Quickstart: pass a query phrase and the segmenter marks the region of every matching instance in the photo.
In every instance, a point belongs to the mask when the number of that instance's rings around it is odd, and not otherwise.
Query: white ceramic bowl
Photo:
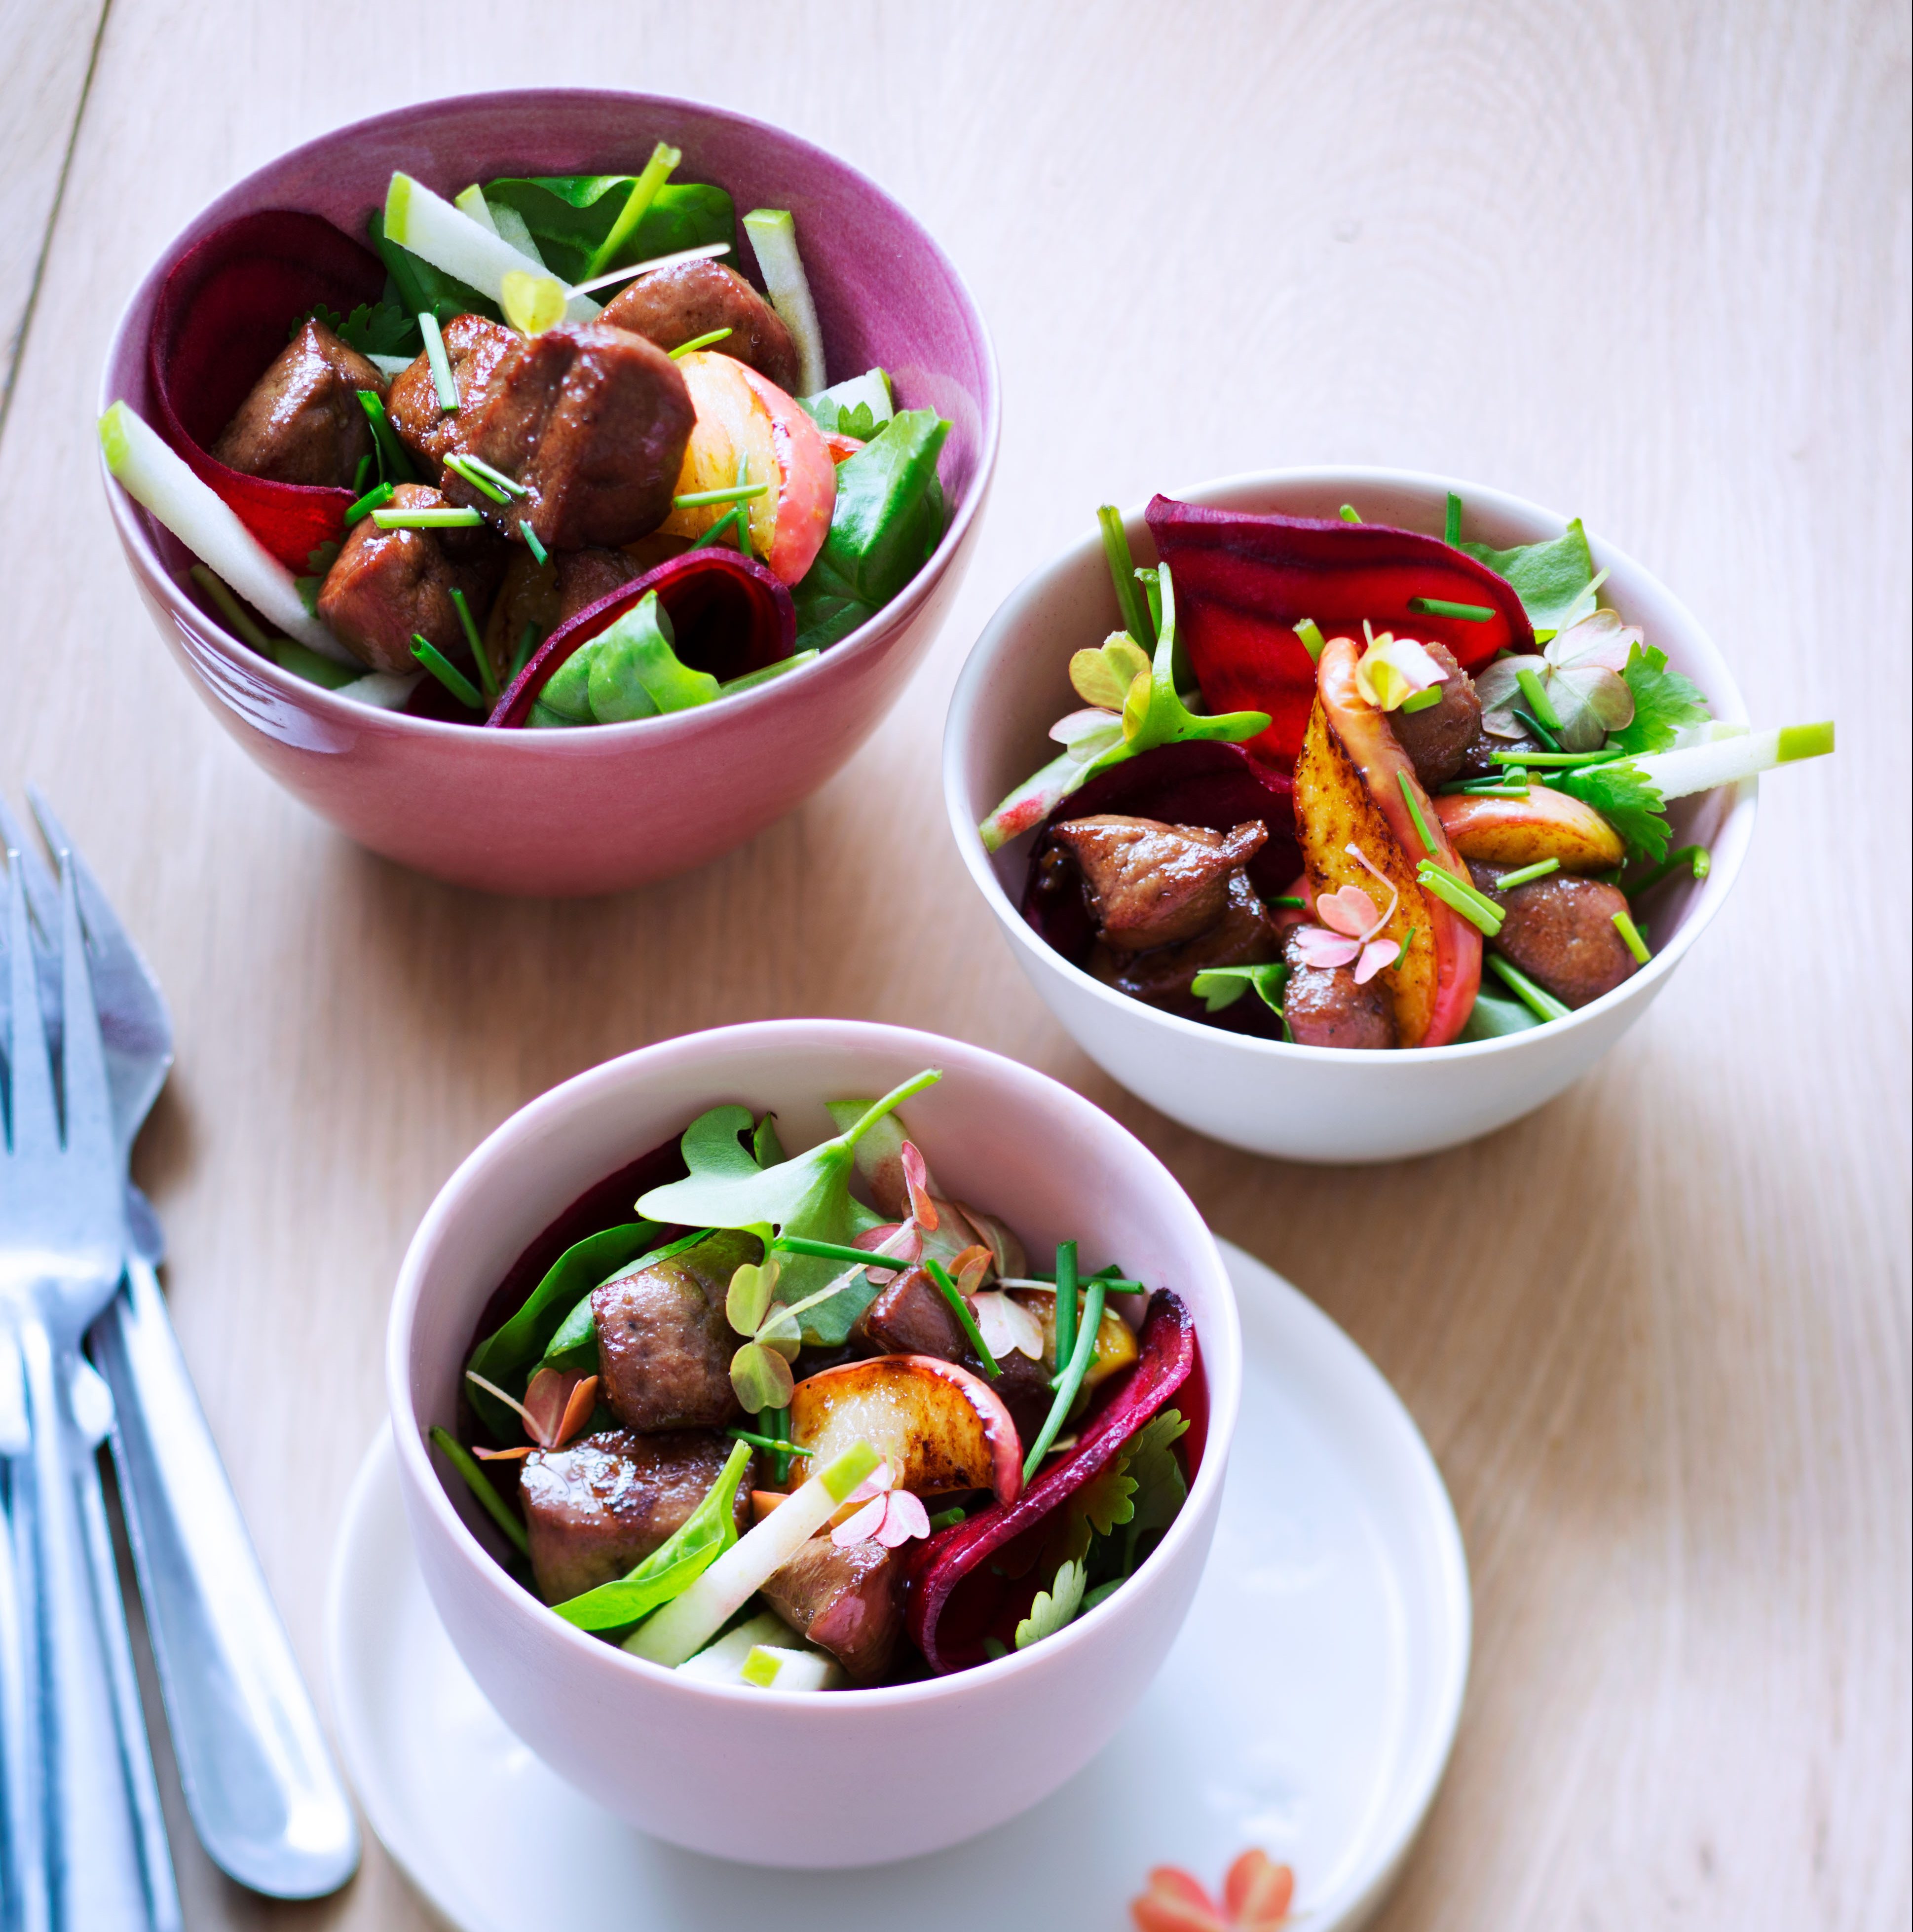
[[[1178,1183],[1140,1142],[1090,1103],[1046,1076],[969,1046],[917,1031],[841,1022],[794,1021],[736,1026],[665,1042],[581,1074],[514,1114],[465,1161],[433,1203],[405,1256],[390,1320],[386,1368],[404,1506],[428,1591],[456,1649],[505,1722],[548,1764],[603,1806],[649,1832],[696,1850],[752,1863],[819,1867],[872,1864],[943,1848],[990,1828],[1041,1801],[1107,1742],[1155,1673],[1184,1618],[1209,1549],[1240,1394],[1241,1340],[1230,1286],[1212,1235]],[[691,1682],[573,1629],[515,1583],[494,1558],[499,1539],[460,1486],[449,1490],[427,1449],[426,1430],[453,1422],[459,1373],[486,1300],[524,1248],[591,1184],[676,1134],[708,1106],[732,1100],[776,1110],[785,1145],[797,1150],[830,1133],[824,1100],[884,1090],[932,1064],[945,1078],[907,1106],[907,1118],[945,1185],[1003,1216],[1037,1250],[1070,1238],[1182,1295],[1197,1324],[1211,1409],[1207,1446],[1181,1516],[1134,1578],[1095,1610],[1039,1646],[973,1670],[905,1686],[807,1696]]]
[[[1112,1076],[1165,1114],[1199,1132],[1253,1152],[1315,1162],[1365,1162],[1409,1157],[1457,1144],[1497,1129],[1549,1100],[1583,1073],[1641,1016],[1725,899],[1742,865],[1756,812],[1757,782],[1678,802],[1669,811],[1677,843],[1705,844],[1713,861],[1705,882],[1669,881],[1653,902],[1653,961],[1618,988],[1566,1018],[1507,1037],[1421,1052],[1358,1052],[1259,1040],[1168,1014],[1116,993],[1051,950],[1017,910],[1033,832],[988,854],[977,824],[1013,787],[1056,754],[1047,728],[1080,703],[1068,684],[1068,658],[1120,625],[1099,536],[1092,526],[1080,542],[1025,580],[999,608],[969,657],[952,701],[944,744],[944,789],[951,827],[969,869],[1027,976],[1074,1040]],[[1446,478],[1377,467],[1256,472],[1170,493],[1183,500],[1227,508],[1328,517],[1353,501],[1368,521],[1438,532],[1450,489],[1462,496],[1470,539],[1503,547],[1559,535],[1566,519],[1523,499]],[[1601,595],[1704,690],[1717,718],[1745,722],[1742,700],[1721,655],[1693,616],[1653,574],[1595,533],[1590,536],[1596,564],[1611,571]],[[1140,509],[1125,518],[1138,562],[1156,560]]]

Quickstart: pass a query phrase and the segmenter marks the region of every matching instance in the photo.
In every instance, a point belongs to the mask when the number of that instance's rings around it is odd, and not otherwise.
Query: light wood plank
[[[1141,7],[619,6],[303,8],[149,3],[112,16],[0,467],[11,608],[0,772],[48,784],[167,981],[179,1022],[180,1068],[140,1155],[171,1234],[177,1319],[291,1628],[315,1676],[331,1526],[380,1415],[383,1312],[405,1239],[444,1174],[499,1118],[560,1077],[645,1040],[748,1016],[833,1012],[920,1023],[1014,1053],[1089,1091],[1157,1146],[1220,1230],[1283,1268],[1348,1328],[1406,1396],[1448,1475],[1473,1565],[1478,1648],[1459,1748],[1432,1822],[1382,1926],[1890,1928],[1908,1914],[1908,158],[1905,10],[1872,1],[1667,6],[1636,0]],[[164,662],[112,550],[85,425],[111,319],[144,260],[205,197],[287,144],[422,91],[605,77],[741,105],[845,152],[919,211],[971,277],[998,332],[1008,410],[999,486],[969,585],[889,729],[805,810],[701,877],[594,905],[502,904],[421,882],[340,844],[247,765]],[[1839,757],[1772,782],[1743,883],[1699,955],[1599,1072],[1536,1118],[1470,1149],[1389,1169],[1308,1172],[1205,1144],[1126,1098],[1059,1034],[974,907],[943,824],[932,754],[957,665],[996,602],[1105,500],[1263,464],[1344,459],[1441,469],[1556,502],[1663,574],[1720,638],[1758,715],[1840,718]],[[249,1901],[210,1873],[180,1823],[177,1848],[194,1926],[422,1927],[425,1916],[377,1851],[343,1900],[295,1912]]]

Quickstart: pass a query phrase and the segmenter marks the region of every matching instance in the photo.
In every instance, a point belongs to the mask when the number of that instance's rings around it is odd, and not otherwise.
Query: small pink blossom
[[[887,1460],[846,1500],[863,1502],[865,1506],[830,1532],[835,1546],[846,1549],[873,1540],[887,1549],[895,1549],[911,1539],[928,1538],[929,1529],[928,1514],[920,1499],[911,1491],[895,1489],[896,1472]]]
[[[1352,842],[1345,848],[1390,890],[1388,908],[1379,912],[1370,893],[1352,883],[1317,896],[1314,906],[1320,926],[1302,925],[1296,930],[1293,942],[1303,965],[1330,969],[1354,964],[1356,983],[1364,985],[1393,964],[1401,952],[1398,943],[1377,937],[1394,914],[1399,895],[1392,884]]]

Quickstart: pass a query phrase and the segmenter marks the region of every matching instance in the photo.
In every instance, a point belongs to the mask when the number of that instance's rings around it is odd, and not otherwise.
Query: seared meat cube
[[[467,640],[451,591],[462,591],[476,618],[482,620],[509,554],[507,546],[490,530],[381,530],[368,514],[355,526],[320,587],[317,613],[340,641],[374,670],[401,673],[417,668],[412,648],[414,634],[422,635],[449,657],[463,653]],[[436,491],[419,484],[398,485],[389,507],[413,509],[443,507],[443,500]]]
[[[743,1414],[730,1382],[730,1362],[742,1340],[731,1330],[725,1310],[728,1285],[737,1266],[757,1260],[760,1245],[748,1234],[725,1230],[677,1254],[614,1279],[593,1290],[591,1299],[599,1348],[602,1399],[626,1427],[645,1432],[733,1424]]]
[[[1380,976],[1358,986],[1351,965],[1329,968],[1304,964],[1294,942],[1299,925],[1292,926],[1284,939],[1284,956],[1290,970],[1281,998],[1291,1034],[1296,1044],[1365,1050],[1393,1048],[1398,1043],[1392,1000]]]
[[[581,611],[643,573],[626,551],[596,548],[551,554],[542,565],[522,548],[516,550],[493,605],[485,641],[495,670],[501,679],[512,664],[529,625],[539,640]]]
[[[1538,740],[1526,733],[1515,739],[1498,738],[1479,731],[1468,743],[1453,776],[1464,781],[1501,776],[1506,767],[1494,760],[1491,755],[1494,752],[1539,752],[1545,749]]]
[[[1424,640],[1423,647],[1447,674],[1444,682],[1433,688],[1441,694],[1437,704],[1412,712],[1400,708],[1388,715],[1388,722],[1399,745],[1410,759],[1424,788],[1430,792],[1455,778],[1480,734],[1482,708],[1472,680],[1444,645],[1437,640]]]
[[[1470,871],[1476,886],[1495,901],[1505,913],[1503,927],[1489,945],[1571,1009],[1583,1006],[1622,983],[1637,970],[1637,963],[1614,922],[1614,916],[1628,910],[1626,899],[1617,887],[1589,878],[1559,872],[1503,892],[1497,887],[1506,868],[1471,863]]]
[[[428,357],[422,352],[393,380],[386,400],[387,413],[402,442],[428,462],[434,476],[447,456],[468,448],[470,428],[499,365],[522,340],[515,330],[473,314],[456,316],[443,328],[443,338],[461,406],[455,412],[441,409]]]
[[[374,448],[371,428],[356,392],[365,388],[383,394],[386,384],[379,370],[322,322],[308,322],[260,378],[211,449],[218,461],[245,473],[280,482],[320,487],[350,487],[359,460]]]
[[[1189,1006],[1191,982],[1198,973],[1217,967],[1263,963],[1277,957],[1277,942],[1260,901],[1244,874],[1239,871],[1229,875],[1219,916],[1211,926],[1180,944],[1158,946],[1143,952],[1121,952],[1101,943],[1092,950],[1087,970],[1128,996],[1150,1003],[1179,1008]]]
[[[518,338],[461,416],[459,447],[524,486],[528,494],[500,506],[450,476],[445,479],[449,498],[478,506],[504,534],[515,537],[524,520],[549,551],[623,545],[654,531],[668,517],[695,415],[683,376],[668,355],[640,337],[601,323],[560,325],[530,338]]]
[[[643,277],[630,285],[606,306],[601,320],[641,336],[666,352],[725,327],[734,332],[713,348],[753,368],[781,389],[794,394],[799,380],[799,357],[789,332],[770,306],[741,275],[713,260],[696,260]]]
[[[881,1677],[889,1663],[901,1626],[902,1566],[893,1552],[873,1540],[839,1549],[826,1533],[813,1538],[763,1585],[762,1594],[779,1615],[812,1643],[834,1655],[854,1681],[868,1683]]]
[[[578,1439],[560,1450],[533,1451],[523,1462],[521,1483],[533,1573],[540,1593],[548,1603],[562,1602],[625,1575],[674,1534],[704,1500],[716,1480],[734,1445],[728,1436],[696,1430],[647,1436],[613,1430]],[[749,1472],[736,1494],[735,1520],[740,1532],[749,1526]]]
[[[1228,908],[1230,880],[1266,842],[1267,828],[1258,821],[1236,826],[1226,836],[1202,826],[1174,825],[1117,814],[1095,814],[1056,826],[1053,838],[1074,855],[1082,872],[1089,904],[1103,943],[1120,952],[1137,952],[1181,944],[1215,926]]]

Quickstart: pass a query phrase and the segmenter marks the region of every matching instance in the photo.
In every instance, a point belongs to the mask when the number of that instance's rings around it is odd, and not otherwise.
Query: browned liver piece
[[[627,331],[599,323],[560,325],[530,338],[516,338],[472,403],[461,407],[460,448],[524,486],[527,494],[500,505],[452,475],[444,480],[449,500],[478,507],[501,532],[516,539],[524,520],[548,551],[620,547],[653,532],[668,516],[695,414],[679,368],[662,350]]]
[[[1238,826],[1225,835],[1202,826],[1175,825],[1118,814],[1095,814],[1056,826],[1052,837],[1073,854],[1081,871],[1089,904],[1103,942],[1119,952],[1139,952],[1187,941],[1216,924],[1228,908],[1230,879],[1260,849],[1269,835],[1260,821]]]
[[[1294,938],[1299,926],[1291,927],[1284,941],[1284,957],[1290,969],[1281,997],[1290,1033],[1296,1044],[1362,1050],[1392,1049],[1398,1042],[1392,1003],[1380,976],[1358,986],[1352,966],[1325,968],[1301,964]]]
[[[834,1655],[854,1681],[867,1683],[880,1678],[889,1664],[901,1626],[902,1566],[893,1552],[872,1540],[839,1550],[826,1533],[812,1539],[763,1585],[763,1594],[778,1614],[812,1643]]]
[[[442,410],[427,356],[422,352],[392,381],[386,400],[387,414],[398,435],[408,448],[425,460],[435,478],[446,456],[467,448],[471,422],[500,363],[522,339],[514,329],[485,317],[469,314],[455,317],[443,329],[443,339],[461,405],[457,412]]]
[[[421,634],[449,657],[462,656],[467,648],[464,632],[451,593],[455,587],[464,593],[476,620],[482,622],[509,556],[508,547],[490,530],[380,530],[368,514],[353,527],[320,589],[317,614],[342,644],[375,671],[406,672],[418,668],[412,652],[414,634]],[[421,484],[402,484],[397,488],[389,507],[396,509],[443,508],[443,500],[437,491]]]
[[[1441,694],[1438,704],[1413,712],[1398,709],[1388,714],[1388,722],[1399,745],[1410,760],[1424,788],[1431,790],[1455,778],[1480,734],[1482,708],[1472,680],[1446,646],[1437,640],[1424,640],[1423,646],[1446,674],[1445,681],[1434,688]]]
[[[320,487],[350,487],[361,458],[373,452],[371,429],[356,392],[363,388],[384,394],[386,382],[377,368],[323,324],[313,320],[302,327],[254,386],[209,452],[219,461],[245,473],[284,483]]]
[[[1569,1007],[1580,1008],[1620,985],[1637,970],[1637,964],[1614,922],[1614,916],[1628,910],[1626,898],[1617,887],[1589,878],[1558,872],[1503,893],[1497,886],[1506,868],[1470,863],[1470,869],[1476,886],[1502,907],[1506,916],[1499,935],[1487,943]]]
[[[700,260],[643,277],[615,297],[605,308],[601,321],[637,333],[666,352],[726,327],[733,333],[713,349],[749,364],[779,388],[794,394],[799,378],[799,356],[788,330],[767,302],[740,274],[713,261]]]
[[[1506,768],[1491,757],[1494,752],[1538,752],[1545,749],[1537,740],[1526,733],[1515,739],[1496,738],[1479,732],[1469,743],[1454,774],[1457,778],[1470,780],[1500,776]]]
[[[1183,943],[1137,952],[1122,952],[1100,944],[1092,950],[1087,969],[1129,997],[1157,1004],[1187,1006],[1194,976],[1212,968],[1263,963],[1277,958],[1278,944],[1259,898],[1240,871],[1230,875],[1220,915],[1213,924]]]
[[[730,1382],[730,1363],[742,1340],[731,1329],[725,1310],[728,1286],[737,1267],[758,1258],[759,1244],[749,1234],[725,1230],[713,1234],[694,1247],[615,1278],[594,1289],[591,1298],[600,1355],[600,1397],[626,1427],[642,1432],[725,1425],[740,1419],[743,1412]]]
[[[625,1575],[676,1532],[710,1492],[734,1447],[729,1437],[711,1430],[692,1430],[646,1436],[614,1430],[578,1439],[561,1450],[533,1451],[522,1464],[521,1487],[535,1580],[547,1603],[562,1602]],[[736,1498],[735,1520],[740,1532],[749,1527],[749,1472]]]

